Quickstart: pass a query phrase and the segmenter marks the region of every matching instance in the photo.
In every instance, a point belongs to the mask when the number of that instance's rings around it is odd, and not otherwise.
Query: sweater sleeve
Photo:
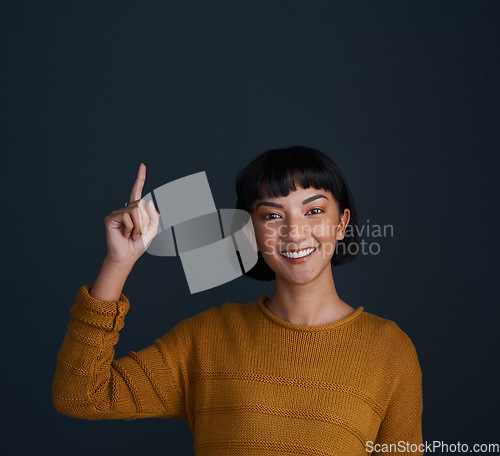
[[[392,392],[385,415],[381,423],[375,443],[378,450],[371,453],[375,455],[388,455],[392,454],[405,455],[423,455],[422,446],[422,433],[421,418],[423,409],[422,386],[422,374],[415,347],[407,335],[403,334],[403,339],[399,346],[399,351],[400,360],[397,364],[399,368]]]
[[[76,301],[71,310],[72,319],[57,357],[57,364],[52,389],[53,402],[57,411],[68,416],[92,420],[103,419],[131,419],[152,417],[167,418],[186,418],[186,411],[184,395],[185,371],[180,365],[179,354],[187,352],[179,349],[179,324],[149,347],[137,352],[129,352],[127,356],[120,359],[114,359],[114,347],[118,340],[120,330],[124,325],[124,318],[130,306],[128,299],[122,294],[117,302],[97,300],[89,294],[92,285],[84,285],[78,291]]]

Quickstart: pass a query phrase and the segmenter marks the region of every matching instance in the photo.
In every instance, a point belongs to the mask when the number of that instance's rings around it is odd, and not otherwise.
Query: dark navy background
[[[132,455],[161,454],[192,455],[193,438],[187,420],[86,421],[59,415],[52,406],[51,389],[57,355],[70,319],[69,310],[81,285],[94,282],[106,250],[103,217],[127,202],[140,162],[147,164],[146,193],[167,182],[200,171],[206,171],[217,207],[229,208],[235,205],[234,179],[239,168],[268,148],[300,144],[316,147],[330,155],[345,173],[358,205],[360,224],[394,226],[394,238],[370,239],[381,244],[379,255],[363,255],[351,264],[333,270],[339,296],[353,306],[395,321],[414,341],[423,372],[423,440],[476,443],[499,442],[498,333],[499,322],[498,269],[499,35],[500,3],[492,1],[390,1],[174,2],[160,1],[122,1],[1,2],[0,11],[2,93],[3,245],[2,377],[4,446],[10,444],[17,454]],[[181,320],[226,301],[247,302],[272,293],[272,285],[242,278],[206,292],[190,295],[179,259],[142,256],[123,289],[132,304],[115,353],[120,357],[149,345]]]

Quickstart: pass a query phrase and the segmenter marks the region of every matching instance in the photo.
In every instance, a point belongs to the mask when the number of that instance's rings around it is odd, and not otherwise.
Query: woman
[[[248,164],[236,177],[237,207],[251,213],[259,261],[246,275],[258,280],[276,280],[275,293],[244,304],[230,303],[211,308],[180,322],[151,346],[115,361],[113,350],[130,303],[121,292],[128,274],[157,233],[159,214],[151,203],[147,207],[141,198],[146,168],[142,163],[127,206],[111,213],[105,220],[108,251],[95,283],[81,287],[71,311],[73,318],[59,354],[53,389],[55,409],[67,415],[88,419],[129,419],[151,417],[188,419],[195,438],[194,448],[197,455],[325,455],[424,454],[417,446],[422,444],[421,425],[422,401],[421,372],[415,349],[407,335],[394,323],[349,305],[338,296],[331,269],[355,258],[359,240],[355,204],[343,174],[331,159],[315,149],[298,146],[267,151]]]

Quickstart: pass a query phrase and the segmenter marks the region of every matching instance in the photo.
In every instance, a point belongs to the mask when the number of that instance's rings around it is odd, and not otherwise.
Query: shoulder
[[[399,344],[412,344],[410,337],[399,327],[397,323],[389,319],[383,318],[368,312],[364,311],[362,315],[361,324],[367,331],[384,340]]]
[[[217,307],[211,307],[177,323],[172,330],[178,332],[186,332],[192,335],[200,336],[212,333],[215,331],[224,329],[229,325],[233,326],[238,323],[249,318],[251,311],[251,306],[256,302],[252,301],[247,303],[226,302]]]
[[[417,355],[415,347],[411,339],[406,332],[401,329],[398,324],[391,320],[377,316],[368,312],[363,312],[360,322],[361,328],[369,343],[373,349],[381,353],[385,353],[390,354],[393,359],[398,360],[402,363],[410,361],[417,362]]]

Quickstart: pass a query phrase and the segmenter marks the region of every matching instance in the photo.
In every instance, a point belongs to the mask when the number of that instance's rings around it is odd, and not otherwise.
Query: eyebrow
[[[267,201],[264,201],[260,202],[256,205],[255,210],[256,210],[261,206],[268,206],[272,207],[283,208],[284,207],[280,204]],[[328,200],[326,196],[318,194],[310,197],[304,200],[302,203],[304,205],[308,204],[308,203],[320,198],[324,198]]]

